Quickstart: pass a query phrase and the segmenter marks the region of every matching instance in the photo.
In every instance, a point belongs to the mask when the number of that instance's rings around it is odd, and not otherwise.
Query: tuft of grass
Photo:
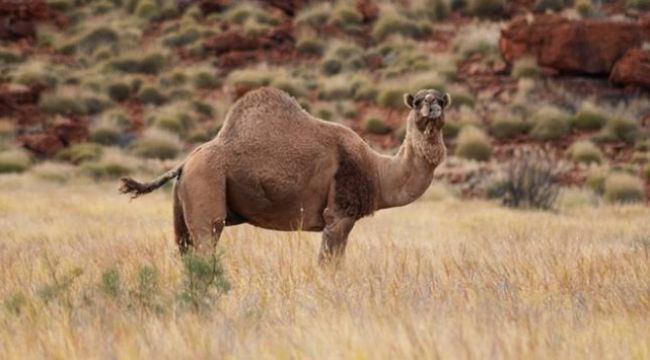
[[[129,99],[132,93],[132,89],[131,85],[125,82],[121,81],[117,81],[110,84],[107,88],[107,92],[110,98],[114,101],[119,102],[123,102]]]
[[[642,175],[645,180],[649,182],[650,182],[650,163],[647,163],[642,169]]]
[[[646,11],[650,10],[650,0],[626,0],[625,3],[626,7],[639,10]]]
[[[630,203],[645,201],[645,194],[642,180],[632,175],[625,173],[613,173],[606,178],[604,185],[604,196],[605,200],[611,203]]]
[[[602,168],[597,168],[590,170],[585,179],[585,185],[595,193],[601,196],[604,192],[605,186],[605,181],[608,175],[606,170]]]
[[[220,86],[221,82],[214,69],[207,67],[197,67],[190,73],[191,81],[194,87],[198,89],[214,89]]]
[[[370,133],[377,134],[385,134],[390,133],[391,130],[385,122],[384,120],[376,116],[369,116],[364,122],[364,127],[365,131]]]
[[[455,152],[455,155],[467,159],[479,161],[487,161],[491,158],[492,152],[492,148],[489,140],[483,131],[473,126],[464,126],[458,136]]]
[[[390,12],[382,12],[379,17],[375,22],[372,29],[371,36],[377,42],[382,42],[390,35],[399,35],[410,38],[420,38],[425,35],[427,30],[420,27],[413,21],[399,14]]]
[[[19,63],[23,61],[23,56],[19,53],[18,52],[11,49],[5,48],[0,48],[0,65],[5,65]]]
[[[558,108],[551,106],[543,106],[532,115],[532,127],[530,134],[532,138],[540,141],[557,140],[568,134],[570,129],[569,124],[569,115]]]
[[[21,173],[27,170],[31,165],[31,160],[29,156],[25,151],[19,150],[9,150],[0,152],[0,174],[15,173]]]
[[[588,141],[579,141],[572,144],[568,151],[571,158],[574,162],[590,164],[591,163],[600,164],[603,160],[603,155],[600,149],[592,142],[587,140]]]
[[[326,2],[324,3],[313,2],[297,14],[294,21],[296,25],[308,26],[312,27],[317,28],[324,26],[328,22],[332,9],[331,4]]]
[[[156,51],[140,55],[125,55],[112,60],[108,63],[111,68],[125,73],[155,75],[159,74],[166,66],[169,55],[162,52],[157,52]]]
[[[479,54],[485,57],[490,57],[499,56],[498,42],[500,37],[499,29],[494,27],[479,26],[475,27],[469,27],[459,33],[453,41],[453,48],[455,52],[465,58],[475,54]]]
[[[177,136],[167,131],[154,129],[148,129],[141,138],[134,142],[131,150],[134,155],[145,158],[166,159],[172,159],[176,157],[182,148],[182,144]]]
[[[212,255],[208,257],[202,257],[197,255],[190,254],[183,256],[183,284],[179,296],[182,302],[196,311],[201,311],[210,308],[218,299],[229,291],[231,286],[227,279],[220,255]]]
[[[511,75],[517,79],[522,78],[535,78],[539,76],[540,72],[536,59],[533,57],[523,57],[523,58],[516,60],[513,65]]]
[[[510,115],[503,116],[498,116],[492,119],[490,126],[490,133],[496,138],[502,140],[509,139],[526,133],[529,129],[529,125],[523,121],[521,117]]]
[[[570,119],[571,126],[576,129],[589,131],[600,130],[608,121],[608,116],[605,111],[599,108],[590,102],[584,102],[576,114]]]
[[[166,96],[162,93],[155,87],[151,85],[146,85],[142,87],[137,95],[138,100],[145,104],[161,105],[168,101]]]
[[[304,54],[312,55],[316,55],[321,56],[324,52],[325,46],[324,42],[314,35],[315,36],[302,36],[297,40],[296,45],[296,49],[300,52]]]
[[[353,4],[346,2],[339,2],[334,8],[329,18],[328,23],[331,25],[339,27],[344,30],[348,30],[352,28],[356,27],[360,25],[363,19],[362,15]]]
[[[226,80],[226,84],[237,87],[245,87],[253,89],[259,87],[266,86],[270,84],[273,78],[272,72],[262,69],[244,69],[240,70],[235,70],[229,74]]]
[[[87,110],[84,103],[75,91],[71,91],[68,89],[64,90],[44,93],[39,100],[39,108],[45,112],[51,114],[57,114],[70,116],[73,115],[82,115],[86,114]]]
[[[469,13],[475,16],[479,17],[483,17],[487,18],[500,16],[503,12],[505,4],[505,0],[467,0],[467,9]]]
[[[63,149],[56,154],[55,158],[58,160],[68,162],[77,165],[87,161],[95,161],[101,158],[103,151],[101,146],[97,144],[89,143],[81,143],[77,144],[73,144],[68,147]]]
[[[72,179],[75,174],[75,166],[67,163],[44,161],[30,168],[30,173],[33,174],[36,178],[55,183],[62,184],[66,183]]]
[[[403,96],[408,91],[404,87],[397,84],[387,84],[378,90],[376,101],[377,104],[382,107],[396,109],[404,109],[405,107]]]
[[[617,141],[624,142],[629,144],[634,143],[637,138],[639,129],[639,125],[633,120],[622,117],[615,117],[609,119],[600,133],[596,136],[595,140],[602,142],[613,142]]]

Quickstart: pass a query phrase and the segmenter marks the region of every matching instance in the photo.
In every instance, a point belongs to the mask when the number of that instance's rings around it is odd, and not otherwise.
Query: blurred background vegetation
[[[191,148],[216,136],[232,102],[257,86],[273,86],[289,93],[318,118],[348,125],[379,151],[392,153],[403,141],[406,110],[402,103],[403,93],[431,87],[451,93],[453,101],[444,130],[450,156],[435,176],[465,197],[495,197],[512,206],[549,207],[548,200],[533,201],[540,192],[553,199],[557,193],[545,187],[585,187],[593,193],[593,202],[644,202],[650,194],[650,101],[647,96],[650,74],[626,69],[648,69],[650,37],[641,30],[650,22],[650,1],[531,0],[292,1],[162,0],[36,0],[22,2],[0,2],[0,14],[4,19],[0,34],[0,174],[30,172],[40,178],[63,183],[80,178],[103,181],[134,173],[153,174],[180,161]],[[583,63],[580,54],[591,40],[556,32],[559,23],[589,29],[603,53],[586,52],[594,62]],[[603,25],[614,38],[614,43],[633,48],[629,52],[601,43],[597,33]],[[532,155],[534,164],[512,164]],[[618,40],[615,26],[624,27]],[[523,192],[529,198],[514,201]],[[553,58],[554,47],[563,50]]]

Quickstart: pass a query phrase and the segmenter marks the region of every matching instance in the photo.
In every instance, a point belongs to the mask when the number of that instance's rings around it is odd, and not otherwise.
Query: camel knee
[[[349,233],[353,227],[355,222],[354,218],[326,218],[327,224],[323,232],[320,252],[319,255],[319,262],[325,263],[335,259],[339,259],[344,255]]]
[[[220,238],[222,232],[225,226],[225,217],[220,217],[203,224],[199,224],[190,230],[192,240],[190,244],[196,253],[208,255],[214,252]]]

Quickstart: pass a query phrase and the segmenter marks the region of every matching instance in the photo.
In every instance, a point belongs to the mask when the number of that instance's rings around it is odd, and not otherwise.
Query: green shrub
[[[605,142],[614,141],[621,141],[630,144],[636,140],[639,128],[638,124],[632,120],[620,117],[610,118],[597,139]]]
[[[362,15],[357,9],[354,5],[345,3],[343,2],[339,2],[331,14],[329,19],[329,23],[335,26],[339,26],[345,29],[356,25],[360,25],[363,19]]]
[[[114,82],[108,86],[107,90],[109,97],[113,100],[117,102],[121,102],[125,101],[130,98],[132,90],[131,86],[129,84],[122,82]]]
[[[427,19],[433,21],[446,19],[451,11],[450,6],[450,2],[445,0],[418,0],[413,2],[412,3],[414,8],[413,11],[414,15],[424,15]]]
[[[537,140],[545,141],[550,140],[558,140],[569,133],[569,116],[563,111],[557,108],[550,106],[545,106],[535,112],[532,118],[532,122],[533,126],[530,133],[531,137]]]
[[[458,107],[466,106],[472,108],[473,108],[475,104],[475,100],[472,94],[466,90],[462,89],[450,89],[449,92],[450,95],[453,100],[453,106]],[[438,75],[439,84],[432,88],[439,89],[443,88],[444,82]]]
[[[311,3],[310,6],[306,7],[300,12],[299,12],[295,18],[295,23],[298,25],[306,25],[314,27],[320,27],[326,24],[329,18],[331,11],[331,4],[327,3]]]
[[[82,51],[87,54],[92,54],[96,52],[96,50],[104,46],[113,46],[119,39],[119,33],[114,28],[107,26],[101,25],[90,30],[78,40],[76,47],[77,49]]]
[[[66,11],[71,9],[75,6],[74,1],[75,0],[47,0],[47,5],[52,8],[59,11]]]
[[[650,10],[650,0],[626,0],[625,4],[628,8],[632,8],[644,11],[646,11]]]
[[[328,121],[332,121],[334,117],[335,112],[330,106],[320,105],[315,110],[315,116],[321,119]]]
[[[455,52],[466,58],[474,54],[479,54],[483,56],[496,56],[500,53],[498,47],[498,43],[500,36],[500,32],[496,29],[492,27],[475,27],[473,28],[467,28],[459,33],[454,40],[453,44],[453,48]]]
[[[585,185],[597,194],[602,195],[604,192],[605,185],[605,181],[607,177],[607,173],[602,169],[594,169],[587,174],[585,181]]]
[[[164,46],[173,47],[181,47],[189,45],[195,42],[200,38],[201,34],[198,28],[194,27],[190,27],[171,34],[165,37],[162,42]]]
[[[272,81],[270,85],[276,88],[284,91],[294,97],[300,97],[305,94],[305,90],[303,86],[297,79],[286,76],[279,75],[275,77]]]
[[[405,92],[406,92],[403,88],[395,86],[388,86],[381,89],[378,93],[376,98],[376,102],[379,106],[388,108],[397,109],[404,109],[405,107],[403,97]]]
[[[594,9],[593,5],[590,0],[576,0],[574,4],[574,8],[582,17],[586,17],[593,14],[594,13]]]
[[[213,89],[219,87],[221,84],[219,80],[214,71],[210,69],[205,68],[203,69],[199,69],[194,72],[191,77],[192,83],[196,89]]]
[[[182,302],[196,311],[204,310],[208,308],[222,296],[226,294],[230,288],[230,284],[226,277],[225,271],[221,262],[221,257],[214,254],[208,257],[202,257],[197,255],[189,254],[182,257],[184,267],[183,276],[183,284],[179,296]]]
[[[108,146],[117,144],[120,140],[121,136],[121,130],[116,126],[112,126],[107,124],[103,124],[90,129],[90,141],[94,142],[99,144]]]
[[[150,19],[158,15],[158,5],[152,0],[139,0],[137,6],[135,10],[135,14],[141,18]]]
[[[463,125],[456,121],[451,121],[447,120],[443,126],[442,130],[443,138],[446,139],[453,139],[457,137]]]
[[[535,3],[535,10],[539,12],[552,11],[560,11],[569,4],[569,1],[561,0],[537,0]]]
[[[130,55],[132,56],[124,56],[111,61],[109,64],[113,69],[127,73],[134,73],[155,75],[161,72],[166,65],[166,55],[160,52],[153,52],[148,54],[140,56]]]
[[[333,75],[337,74],[342,71],[343,67],[343,62],[340,60],[336,58],[325,58],[321,64],[321,69],[324,74],[329,75]]]
[[[504,0],[467,0],[467,7],[470,14],[480,17],[495,17],[500,15],[503,13],[505,2]]]
[[[608,116],[603,110],[598,108],[594,105],[588,102],[584,102],[581,106],[579,110],[574,117],[571,118],[571,124],[573,128],[581,130],[585,130],[589,131],[601,129],[608,121]]]
[[[241,70],[236,70],[230,73],[226,79],[226,83],[230,85],[235,87],[240,86],[252,88],[260,87],[269,85],[273,77],[269,71],[260,70],[252,69],[243,69]]]
[[[645,199],[645,194],[643,184],[643,182],[638,178],[629,174],[623,173],[613,173],[606,178],[604,186],[604,196],[605,200],[611,203],[627,203],[640,202]]]
[[[514,116],[500,116],[495,118],[494,118],[490,124],[490,133],[496,138],[501,140],[510,139],[526,133],[529,129],[528,124],[523,121],[520,117]]]
[[[455,155],[463,158],[480,161],[487,161],[491,158],[492,150],[488,137],[479,129],[473,126],[467,126],[462,128],[458,136],[455,152]]]
[[[523,57],[523,58],[516,60],[513,65],[512,72],[512,76],[516,78],[535,78],[539,76],[540,71],[535,58],[531,57]]]
[[[370,133],[377,134],[388,134],[391,130],[389,126],[385,123],[383,119],[378,117],[372,116],[366,119],[364,123],[364,127],[365,131]]]
[[[45,161],[38,164],[30,169],[30,173],[36,177],[40,179],[56,183],[62,184],[67,182],[73,178],[74,174],[75,166],[67,163]]]
[[[569,149],[569,154],[571,158],[574,162],[583,163],[593,163],[600,164],[603,160],[603,155],[599,148],[595,144],[590,141],[578,141],[571,145]]]
[[[645,152],[635,151],[632,155],[631,161],[635,163],[645,164],[646,163],[650,163],[650,152]]]
[[[413,21],[395,13],[382,13],[378,19],[375,22],[372,29],[372,37],[375,41],[380,42],[386,39],[390,35],[398,34],[406,37],[415,38],[419,38],[424,35],[423,30]]]
[[[642,174],[645,180],[649,182],[650,182],[650,163],[644,166],[642,170]]]
[[[6,65],[8,64],[12,64],[21,62],[23,59],[21,55],[17,52],[13,50],[9,49],[3,49],[5,48],[1,49],[0,50],[0,64]]]
[[[98,160],[102,155],[102,147],[96,144],[90,143],[81,143],[77,144],[73,144],[68,147],[63,149],[56,154],[56,159],[61,161],[65,161],[76,165],[87,161],[91,161]]]
[[[192,106],[195,111],[200,114],[207,117],[213,117],[214,113],[214,108],[208,103],[196,100],[198,101],[192,101]]]
[[[85,162],[80,165],[80,170],[81,174],[91,177],[96,180],[114,180],[133,173],[133,169],[122,156],[117,157],[105,156],[100,161],[91,161]]]
[[[27,170],[31,166],[31,161],[29,155],[25,152],[21,150],[9,150],[0,152],[0,174],[13,173],[21,173]]]
[[[83,101],[79,97],[72,93],[60,92],[54,93],[50,92],[42,95],[39,101],[39,108],[47,113],[65,115],[69,116],[74,115],[84,115],[86,111]]]
[[[139,157],[147,158],[170,159],[176,157],[182,148],[180,140],[174,134],[161,130],[155,131],[152,129],[147,131],[144,135],[133,144],[132,149],[133,154]]]
[[[164,104],[167,100],[166,96],[156,89],[154,86],[149,85],[141,88],[137,96],[140,101],[145,104],[150,104],[159,105]]]
[[[306,37],[299,38],[296,44],[296,49],[300,52],[304,54],[313,55],[322,55],[325,49],[325,45],[322,40],[314,36]]]

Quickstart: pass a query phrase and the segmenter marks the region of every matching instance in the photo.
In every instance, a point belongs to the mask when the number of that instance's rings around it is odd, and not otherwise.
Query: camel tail
[[[121,187],[119,188],[119,192],[123,194],[131,194],[131,198],[136,198],[141,195],[147,194],[159,188],[173,178],[179,178],[184,164],[182,164],[163,174],[150,182],[141,183],[129,177],[124,177],[120,179],[122,183]]]

